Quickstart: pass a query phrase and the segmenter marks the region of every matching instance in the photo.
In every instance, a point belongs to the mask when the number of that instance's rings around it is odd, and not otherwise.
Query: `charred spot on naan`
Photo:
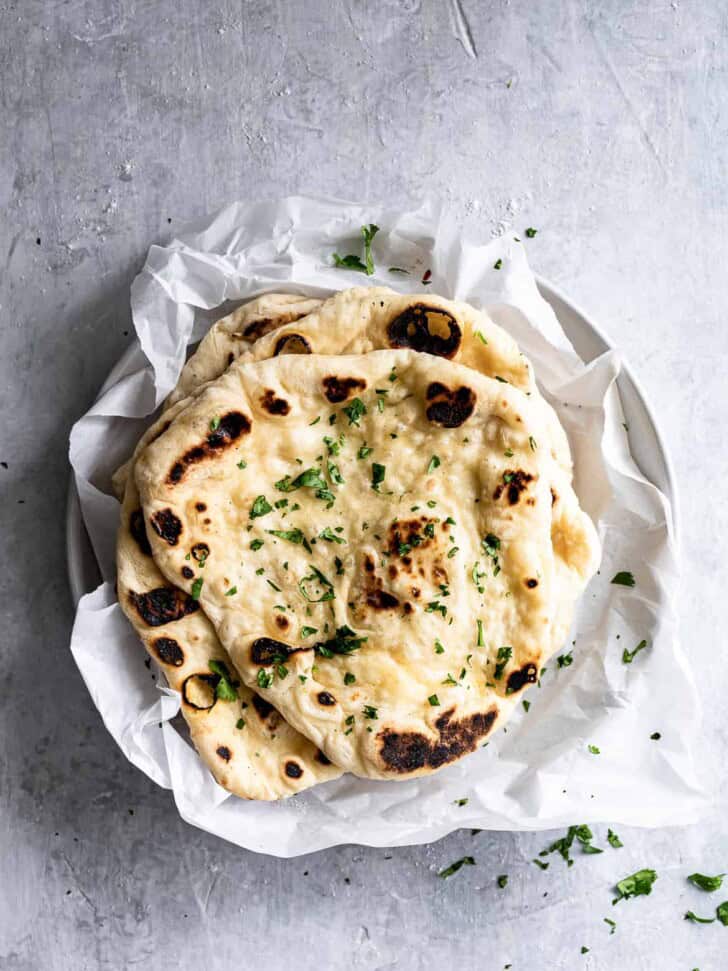
[[[278,397],[273,389],[266,389],[260,399],[260,406],[271,415],[278,416],[287,416],[290,412],[290,404],[284,399]]]
[[[248,417],[237,411],[232,411],[220,417],[215,429],[208,434],[205,441],[187,450],[182,457],[175,462],[168,473],[167,480],[168,484],[175,485],[182,481],[186,472],[191,466],[218,456],[222,452],[233,445],[239,438],[250,433],[252,425]]]
[[[509,695],[519,691],[527,685],[536,683],[538,672],[537,664],[529,662],[517,670],[511,672],[508,677],[506,685],[506,694]]]
[[[148,556],[152,555],[151,547],[146,532],[143,512],[140,508],[133,511],[129,518],[129,531],[142,553]]]
[[[275,615],[275,622],[278,627],[282,630],[287,630],[289,626],[289,621],[287,617],[280,613]]]
[[[273,356],[278,356],[284,354],[298,354],[300,355],[313,353],[311,346],[306,338],[299,334],[294,333],[286,334],[279,338],[275,345]]]
[[[336,699],[330,692],[326,691],[320,691],[317,696],[317,700],[319,704],[326,707],[330,707],[336,705]]]
[[[212,674],[206,673],[190,674],[185,680],[182,687],[182,692],[183,703],[194,710],[203,711],[212,709],[216,701],[216,686],[219,678]]]
[[[190,550],[190,553],[193,559],[199,564],[204,564],[209,556],[210,554],[210,548],[208,544],[204,542],[198,542],[193,545]]]
[[[194,576],[194,571],[189,567],[185,565],[181,568],[181,573],[184,579],[191,580]]]
[[[298,762],[291,759],[286,761],[284,769],[286,776],[292,779],[300,779],[303,775],[303,769]]]
[[[521,494],[526,491],[530,482],[534,481],[534,476],[520,469],[514,470],[507,469],[503,475],[503,480],[495,489],[493,495],[493,500],[498,501],[505,491],[509,505],[516,505],[519,501]]]
[[[307,315],[304,313],[296,312],[277,313],[275,318],[263,317],[250,322],[243,331],[242,336],[247,340],[252,342],[286,324],[292,323]]]
[[[327,766],[332,764],[326,755],[319,749],[316,753],[315,757],[318,762],[322,765]]]
[[[294,647],[270,637],[261,637],[253,641],[250,647],[250,659],[253,664],[264,666],[282,662],[292,654],[313,649],[302,647]]]
[[[181,520],[176,515],[170,508],[165,508],[153,514],[150,519],[151,525],[157,535],[165,541],[168,545],[173,546],[177,544],[183,528]]]
[[[273,713],[277,713],[275,707],[257,694],[253,694],[252,699],[253,706],[257,714],[262,721],[266,721]]]
[[[323,378],[322,385],[323,383],[324,394],[328,401],[334,404],[344,402],[356,392],[362,391],[367,387],[365,379],[353,377],[341,377],[330,375]]]
[[[232,753],[228,746],[220,745],[216,750],[217,755],[225,762],[229,762],[232,757]]]
[[[414,350],[446,358],[452,358],[460,347],[462,339],[462,331],[455,317],[449,312],[439,307],[420,303],[410,305],[387,325],[387,335],[391,348],[410,348]]]
[[[476,402],[476,396],[474,391],[466,386],[461,386],[452,390],[440,382],[435,381],[430,383],[426,391],[426,398],[429,403],[426,408],[426,415],[429,421],[447,428],[456,428],[464,424],[473,413]]]
[[[175,587],[160,587],[141,594],[130,591],[129,597],[131,603],[146,624],[151,627],[161,626],[177,621],[199,609],[199,603],[186,593]]]
[[[524,580],[525,586],[529,589],[535,589],[538,585],[538,580],[535,578],[528,578]]]
[[[153,642],[152,646],[158,658],[163,663],[175,667],[180,667],[184,662],[184,653],[177,640],[167,637],[159,637]]]
[[[435,723],[438,737],[433,739],[422,733],[414,731],[400,732],[386,727],[378,733],[377,738],[380,742],[379,755],[385,768],[403,774],[411,773],[424,768],[435,770],[475,750],[485,736],[489,734],[499,712],[495,706],[486,711],[473,713],[458,719],[453,718],[456,709],[452,708],[440,715]]]

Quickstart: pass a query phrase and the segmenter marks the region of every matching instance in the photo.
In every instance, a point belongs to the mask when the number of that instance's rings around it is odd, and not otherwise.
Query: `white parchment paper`
[[[678,600],[677,556],[671,509],[666,497],[644,478],[631,458],[616,383],[621,361],[613,351],[586,366],[574,352],[549,305],[540,296],[522,244],[509,236],[481,245],[462,241],[452,221],[435,205],[408,212],[293,196],[276,202],[236,203],[164,247],[154,245],[131,290],[134,325],[149,366],[130,364],[71,432],[70,454],[84,519],[104,582],[80,601],[70,648],[107,727],[129,759],[161,785],[171,788],[182,817],[245,848],[288,857],[339,843],[354,842],[382,846],[432,841],[456,828],[541,829],[595,821],[653,826],[693,822],[708,809],[693,766],[699,706],[690,670],[680,650],[672,604]],[[110,474],[130,452],[153,411],[175,384],[190,344],[200,338],[223,305],[275,289],[321,296],[350,285],[387,285],[404,292],[423,292],[422,274],[430,269],[432,292],[482,305],[518,340],[569,434],[575,461],[575,485],[582,504],[598,525],[604,548],[602,568],[585,593],[568,644],[574,663],[559,669],[554,657],[538,686],[528,692],[530,711],[521,709],[488,746],[430,778],[403,783],[366,781],[346,776],[276,804],[243,802],[220,789],[171,720],[178,711],[178,696],[151,680],[142,648],[114,600],[114,548],[119,506],[110,493]],[[360,252],[360,226],[373,221],[381,228],[374,243],[375,276],[332,268],[331,252]],[[637,581],[634,589],[609,583],[618,570],[632,570]],[[645,638],[649,646],[630,664],[622,663],[622,648],[632,649]],[[388,272],[391,265],[409,269],[408,277]]]

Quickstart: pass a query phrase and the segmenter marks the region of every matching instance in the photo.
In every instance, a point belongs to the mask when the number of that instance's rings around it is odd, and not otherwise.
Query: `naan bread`
[[[135,472],[155,560],[169,581],[195,592],[242,677],[340,767],[368,777],[406,778],[431,772],[475,749],[507,718],[523,688],[536,681],[542,661],[552,651],[559,610],[552,532],[552,483],[558,465],[547,446],[546,412],[540,401],[512,387],[529,369],[514,360],[502,383],[431,354],[388,350],[356,356],[283,356],[256,363],[241,358],[176,416],[170,427],[140,453]],[[596,546],[584,514],[568,499],[562,544],[582,588],[594,566]],[[205,569],[186,576],[187,555],[202,542],[209,549]],[[450,339],[460,326],[447,316]],[[439,343],[418,350],[443,350]],[[414,343],[408,325],[401,331]]]
[[[176,400],[192,387],[195,375],[210,381],[220,375],[239,355],[248,360],[261,360],[284,354],[352,354],[387,348],[404,347],[458,361],[490,377],[511,384],[539,403],[545,414],[546,432],[537,447],[548,448],[557,466],[552,471],[553,518],[552,529],[555,546],[559,609],[550,640],[555,651],[561,647],[571,625],[574,605],[583,586],[583,578],[596,570],[596,563],[572,563],[576,550],[591,550],[591,561],[598,559],[599,544],[590,520],[578,512],[578,503],[572,489],[572,464],[568,440],[554,410],[540,395],[531,364],[508,333],[498,326],[487,313],[463,302],[451,301],[434,294],[404,295],[383,287],[355,287],[337,293],[325,301],[305,301],[289,295],[273,294],[259,299],[215,323],[187,364],[179,385],[169,400]],[[580,535],[575,545],[563,539],[575,531]],[[280,319],[287,311],[294,315],[290,321]],[[265,324],[267,318],[275,319],[275,328]],[[234,316],[245,312],[244,319]]]
[[[568,441],[556,414],[540,395],[530,363],[511,336],[494,322],[487,313],[466,303],[448,300],[435,294],[403,295],[384,287],[355,287],[337,293],[316,307],[298,306],[307,315],[276,327],[275,333],[256,332],[255,344],[234,338],[233,331],[245,333],[246,329],[226,318],[215,324],[187,364],[190,374],[203,375],[206,381],[218,377],[240,354],[251,360],[262,360],[283,354],[354,354],[393,348],[408,348],[442,357],[465,364],[490,377],[505,381],[540,401],[547,415],[547,440],[554,457],[570,479],[572,466]],[[182,379],[180,385],[170,398],[175,401],[189,393],[189,386]],[[272,295],[279,301],[282,295]]]
[[[322,300],[291,294],[274,292],[263,295],[245,303],[214,323],[182,370],[177,384],[164,404],[165,409],[194,393],[203,384],[218,377],[238,356],[260,337],[270,333],[284,324],[296,321],[320,307]],[[130,460],[121,465],[112,476],[112,489],[120,502],[123,498],[130,464]]]
[[[133,473],[127,477],[117,544],[117,591],[119,603],[147,651],[164,672],[169,686],[181,694],[181,711],[189,727],[190,736],[200,756],[220,785],[242,798],[268,800],[284,797],[341,774],[310,741],[296,732],[269,703],[242,684],[211,623],[190,594],[168,583],[153,562]],[[133,470],[136,454],[159,435],[187,402],[176,404],[144,435],[129,466]],[[183,572],[204,572],[205,546],[201,543],[190,553]]]
[[[261,296],[243,305],[215,323],[202,340],[198,348],[184,366],[177,385],[168,398],[168,406],[186,397],[202,384],[216,378],[243,352],[254,342],[285,324],[295,322],[319,308],[323,301],[294,294],[270,293]]]

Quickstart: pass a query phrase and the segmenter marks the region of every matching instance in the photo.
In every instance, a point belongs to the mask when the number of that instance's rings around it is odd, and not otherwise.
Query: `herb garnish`
[[[537,235],[537,231],[534,227],[529,227],[525,230],[525,234],[527,238],[533,238]]]
[[[369,447],[365,444],[358,449],[357,455],[357,459],[365,459],[373,452],[373,448]]]
[[[500,538],[489,532],[481,542],[481,545],[485,555],[491,558],[493,562],[493,577],[497,576],[500,571],[499,558],[499,551],[501,547],[501,543]]]
[[[476,619],[477,631],[477,647],[484,647],[483,632],[483,623],[481,619]]]
[[[592,754],[597,755],[601,754],[600,749],[596,746],[592,744],[588,744],[588,751]]]
[[[440,654],[444,653],[445,649],[439,639],[435,639],[435,645],[434,649],[436,654]]]
[[[509,646],[498,647],[497,656],[497,661],[493,676],[495,680],[501,680],[506,665],[513,655],[513,648]]]
[[[502,258],[498,258],[493,265],[493,269],[500,270],[502,267]]]
[[[300,636],[303,638],[309,637],[318,632],[318,629],[313,627],[307,626],[303,626],[300,632]]]
[[[454,862],[447,867],[440,871],[439,870],[438,876],[442,878],[448,878],[457,872],[465,865],[475,865],[475,859],[471,856],[466,856]]]
[[[290,530],[266,530],[266,533],[287,541],[297,545],[303,545],[310,554],[311,548],[303,533],[299,528]]]
[[[255,538],[250,544],[250,549],[255,552],[261,548],[265,544],[262,540]]]
[[[309,563],[311,574],[304,576],[299,582],[298,587],[303,597],[310,603],[322,603],[334,599],[335,594],[333,586],[323,574],[313,565]],[[312,582],[315,581],[321,593],[320,597],[312,597],[307,590],[305,584]]]
[[[575,838],[582,846],[582,851],[587,854],[598,854],[604,851],[592,845],[593,834],[587,825],[582,824],[569,827],[565,836],[555,841],[545,850],[540,853],[541,857],[556,851],[565,860],[568,866],[572,866],[574,861],[569,854]]]
[[[378,710],[376,707],[369,705],[364,705],[362,711],[365,718],[373,720],[378,720]]]
[[[200,595],[204,580],[202,577],[197,577],[194,581],[191,588],[191,597],[195,600],[199,600]]]
[[[354,674],[350,672],[345,672],[344,677],[344,684],[348,686],[356,682],[356,678]]]
[[[321,656],[328,658],[338,655],[346,655],[351,653],[360,647],[362,643],[366,642],[368,638],[365,636],[357,636],[355,631],[346,625],[336,628],[334,637],[326,641],[316,643],[314,646],[314,651]]]
[[[260,668],[257,674],[256,681],[259,688],[265,689],[270,687],[273,682],[273,675],[265,670],[264,668]]]
[[[208,663],[211,671],[218,676],[219,679],[215,686],[215,698],[225,701],[232,701],[238,698],[237,691],[230,677],[229,671],[224,663],[216,660],[210,660]]]
[[[502,889],[506,888],[508,881],[508,875],[502,874],[497,877],[497,886]]]
[[[210,430],[214,432],[219,428],[221,421],[220,416],[215,416],[210,422]]]
[[[430,705],[434,707],[436,706],[440,706],[440,702],[438,698],[437,694],[433,694],[427,698]]]
[[[384,481],[386,473],[386,467],[376,462],[372,464],[372,481],[371,486],[374,491],[378,492],[380,491],[379,487]]]
[[[364,241],[365,254],[363,263],[360,257],[354,254],[350,254],[342,257],[335,253],[333,255],[334,263],[337,268],[351,269],[365,274],[371,276],[374,272],[374,265],[371,253],[371,245],[372,241],[380,228],[374,224],[368,224],[362,226],[360,230]]]
[[[251,507],[249,515],[250,519],[262,517],[272,511],[272,507],[264,495],[259,495],[255,500]]]
[[[607,839],[610,845],[614,848],[620,848],[624,846],[617,834],[613,832],[610,827],[607,834]]]
[[[635,579],[632,573],[628,571],[620,571],[615,575],[611,581],[611,584],[621,585],[631,587],[635,587]]]
[[[696,872],[688,876],[687,880],[697,887],[704,891],[709,892],[715,891],[721,887],[725,874],[721,874],[714,876],[707,876]]]
[[[639,895],[648,895],[652,892],[652,887],[657,878],[657,873],[652,869],[645,868],[638,871],[624,878],[617,883],[616,887],[618,894],[613,903]]]
[[[365,404],[359,397],[355,397],[349,404],[342,409],[349,419],[349,425],[354,425],[359,427],[359,423],[363,415],[367,414],[367,409]]]
[[[573,665],[573,658],[572,651],[570,651],[565,654],[557,656],[557,664],[558,668],[564,668]]]
[[[427,474],[429,474],[440,466],[441,462],[440,458],[436,455],[432,455],[427,468]]]
[[[610,926],[610,935],[614,934],[616,929],[617,923],[613,920],[606,917],[602,920]]]
[[[704,924],[707,924],[715,922],[716,918],[704,918],[697,916],[691,909],[684,914],[684,919]]]
[[[245,460],[241,459],[237,464],[237,468],[241,470],[243,470],[247,467],[247,463]]]
[[[626,664],[631,663],[639,652],[647,647],[647,640],[642,640],[633,651],[630,651],[625,648],[622,655],[622,661]]]

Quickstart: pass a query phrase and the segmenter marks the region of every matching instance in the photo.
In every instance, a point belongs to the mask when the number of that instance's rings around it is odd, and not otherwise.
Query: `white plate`
[[[667,496],[671,505],[675,538],[679,542],[679,515],[673,468],[655,417],[638,380],[627,363],[623,361],[617,383],[628,428],[628,437],[632,455],[645,477]],[[78,496],[72,474],[70,482],[66,518],[67,561],[70,587],[74,605],[100,582],[99,570],[82,520]],[[607,337],[590,317],[564,294],[546,280],[538,278],[538,287],[554,310],[568,338],[583,361],[588,363],[612,347]],[[136,342],[127,349],[100,389],[99,396],[113,385],[121,373],[128,373],[131,366],[142,368],[146,360]]]

